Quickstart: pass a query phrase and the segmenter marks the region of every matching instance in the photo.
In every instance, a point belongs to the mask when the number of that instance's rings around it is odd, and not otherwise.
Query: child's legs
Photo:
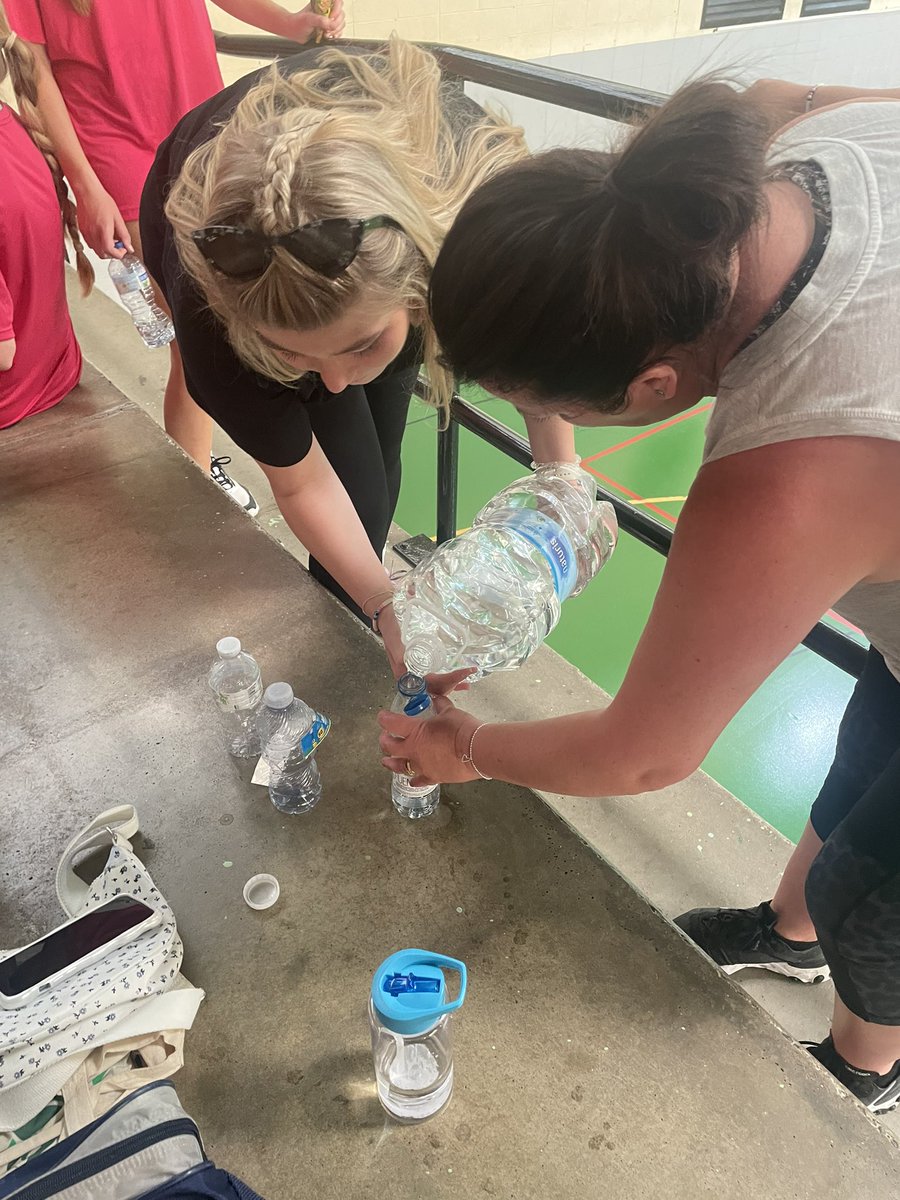
[[[170,345],[170,370],[164,397],[164,425],[167,433],[205,472],[209,471],[213,423],[211,418],[194,402],[187,390],[181,357],[176,342],[172,341]],[[137,221],[128,221],[127,226],[136,254],[142,258],[142,251],[139,225]],[[154,283],[157,302],[168,313],[168,307],[159,289]]]

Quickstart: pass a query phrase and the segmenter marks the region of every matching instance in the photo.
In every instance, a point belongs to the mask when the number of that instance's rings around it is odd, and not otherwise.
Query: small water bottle
[[[257,716],[263,693],[260,668],[252,656],[243,651],[240,640],[234,637],[224,637],[216,643],[218,658],[213,664],[208,675],[208,683],[215,696],[222,722],[226,745],[229,752],[237,758],[250,758],[260,755],[260,741],[257,726]]]
[[[454,1077],[451,1018],[464,1002],[467,980],[466,965],[457,959],[410,948],[393,954],[380,965],[373,978],[368,1008],[378,1097],[385,1110],[399,1121],[409,1123],[425,1120],[442,1110],[450,1100]],[[455,1000],[450,1001],[442,967],[459,974],[459,991]]]
[[[292,815],[310,811],[321,800],[322,784],[314,753],[330,729],[330,721],[295,696],[289,683],[279,682],[269,685],[264,694],[258,721],[263,757],[269,769],[269,794],[273,804],[279,811]]]
[[[166,345],[172,341],[175,335],[174,328],[170,319],[157,303],[147,270],[142,261],[132,252],[127,252],[122,259],[110,259],[109,274],[123,304],[129,313],[141,337],[147,346],[152,348]],[[115,244],[117,249],[124,249],[124,244],[118,240]]]
[[[408,775],[391,774],[391,800],[397,812],[411,819],[418,819],[429,815],[437,809],[440,801],[440,785],[413,786]],[[397,689],[390,706],[392,712],[427,720],[434,716],[434,711],[423,677],[407,673],[397,682]]]

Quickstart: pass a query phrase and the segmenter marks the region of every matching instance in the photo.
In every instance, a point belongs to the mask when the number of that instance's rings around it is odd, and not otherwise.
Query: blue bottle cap
[[[382,963],[374,974],[371,991],[373,1006],[382,1024],[393,1032],[403,1035],[415,1035],[423,1033],[432,1028],[442,1016],[457,1009],[463,1004],[467,983],[466,965],[459,960],[417,949],[408,949],[394,953]],[[458,972],[460,979],[459,993],[454,1001],[448,1001],[445,977],[442,968]]]
[[[431,706],[431,700],[427,693],[423,691],[411,697],[404,707],[403,712],[406,715],[412,717],[418,716]]]

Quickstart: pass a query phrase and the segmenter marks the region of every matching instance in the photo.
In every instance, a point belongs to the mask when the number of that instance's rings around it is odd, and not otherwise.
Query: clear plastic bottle
[[[315,759],[315,751],[330,728],[330,722],[295,696],[289,684],[279,681],[268,686],[264,694],[258,722],[263,757],[269,768],[269,794],[273,804],[280,812],[293,815],[310,811],[322,797],[322,784],[319,769]]]
[[[374,975],[368,1005],[377,1093],[383,1108],[400,1122],[409,1123],[425,1120],[441,1111],[450,1100],[454,1079],[451,1015],[464,1003],[467,983],[466,966],[461,961],[420,950],[411,949],[397,952],[383,962]],[[450,1001],[442,967],[459,973],[459,992],[455,1000]]]
[[[440,785],[426,786],[412,786],[409,776],[391,774],[391,797],[394,807],[401,814],[413,820],[427,816],[436,810],[440,802]],[[397,689],[390,706],[391,711],[426,720],[434,716],[434,710],[427,692],[425,680],[418,675],[406,674],[397,682]]]
[[[216,643],[218,657],[208,673],[208,683],[216,698],[227,748],[232,755],[239,758],[257,757],[260,752],[260,741],[257,726],[257,716],[263,693],[260,668],[253,657],[242,650],[240,639],[225,636]]]
[[[142,261],[132,252],[127,252],[122,259],[111,259],[109,263],[109,274],[123,304],[129,313],[141,337],[147,346],[152,348],[166,345],[172,341],[175,335],[171,320],[157,303],[147,270]],[[124,249],[123,243],[117,240],[115,248]]]
[[[619,533],[614,510],[608,502],[597,502],[593,480],[578,464],[543,464],[532,474],[509,485],[481,509],[469,531],[441,545],[405,577],[393,603],[406,649],[406,663],[410,671],[422,676],[463,667],[477,668],[476,678],[494,671],[517,667],[532,654],[558,622],[562,601],[579,593],[610,558]]]

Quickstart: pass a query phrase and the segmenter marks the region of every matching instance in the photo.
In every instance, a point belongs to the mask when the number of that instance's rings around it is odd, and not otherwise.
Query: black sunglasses
[[[390,216],[379,215],[366,219],[335,218],[316,221],[280,235],[267,235],[245,228],[229,226],[210,226],[194,231],[191,236],[204,258],[224,275],[241,280],[250,280],[262,275],[271,261],[275,247],[282,247],[298,261],[320,274],[333,279],[346,270],[356,257],[365,233],[380,228],[393,228],[403,232],[402,226]]]

